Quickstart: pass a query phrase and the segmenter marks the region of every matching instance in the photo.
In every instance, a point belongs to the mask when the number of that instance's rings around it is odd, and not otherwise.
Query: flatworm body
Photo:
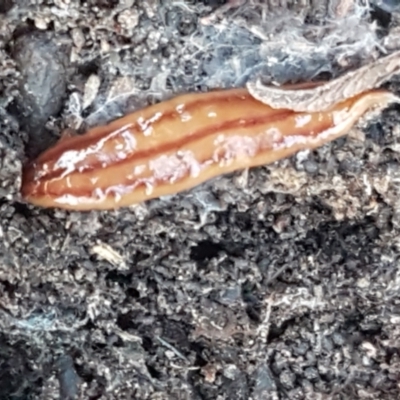
[[[386,106],[397,99],[392,93],[381,90],[372,90],[345,100],[322,112],[296,112],[290,109],[276,109],[255,99],[246,89],[230,89],[204,93],[186,94],[132,113],[107,125],[93,128],[83,135],[64,138],[24,168],[21,192],[23,198],[34,205],[77,210],[112,209],[129,206],[154,198],[190,189],[214,177],[241,169],[268,164],[289,156],[301,150],[315,148],[346,134],[364,113],[373,108]]]

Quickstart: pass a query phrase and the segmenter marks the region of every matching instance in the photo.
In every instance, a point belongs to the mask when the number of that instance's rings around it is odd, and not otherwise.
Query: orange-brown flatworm
[[[300,111],[293,110],[294,106],[277,108],[257,99],[245,88],[182,95],[132,113],[103,126],[93,128],[83,135],[64,138],[26,166],[23,172],[21,194],[26,201],[38,206],[63,208],[75,210],[112,209],[129,206],[146,200],[187,190],[217,176],[245,168],[268,164],[289,156],[301,150],[315,148],[346,134],[361,117],[370,110],[384,107],[398,99],[395,95],[385,90],[368,90],[340,100],[320,109]]]

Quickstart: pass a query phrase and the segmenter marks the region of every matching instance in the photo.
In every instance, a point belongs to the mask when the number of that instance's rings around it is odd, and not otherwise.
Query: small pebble
[[[33,157],[46,148],[52,139],[51,134],[45,130],[45,125],[50,117],[55,117],[61,110],[66,92],[66,58],[65,50],[58,46],[55,38],[48,33],[35,31],[21,36],[16,40],[13,50],[13,55],[21,76],[19,84],[20,95],[17,99],[17,107],[15,111],[22,123],[22,127],[29,134],[28,156]]]

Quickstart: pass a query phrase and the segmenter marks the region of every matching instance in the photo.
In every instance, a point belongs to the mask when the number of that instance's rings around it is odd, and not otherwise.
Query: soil
[[[341,1],[342,14],[320,1],[317,10],[306,0],[301,10],[290,0],[274,7],[268,2],[239,2],[207,19],[224,1],[44,0],[7,0],[0,3],[0,399],[138,399],[142,400],[389,399],[400,398],[400,105],[392,105],[363,127],[355,128],[347,136],[311,152],[305,152],[273,164],[220,177],[191,191],[115,211],[82,213],[34,207],[19,198],[22,165],[56,141],[67,127],[82,133],[86,128],[111,120],[127,112],[183,92],[238,86],[260,73],[276,82],[298,81],[336,75],[398,46],[398,3],[378,0],[371,9]],[[399,79],[395,77],[385,87],[400,93]]]

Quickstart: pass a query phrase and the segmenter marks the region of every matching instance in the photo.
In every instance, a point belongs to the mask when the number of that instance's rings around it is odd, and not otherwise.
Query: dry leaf
[[[84,91],[83,102],[83,110],[90,106],[95,99],[97,95],[100,85],[101,82],[99,77],[97,75],[93,74],[92,74],[88,79],[85,85]]]
[[[127,267],[124,258],[116,251],[110,246],[108,244],[100,242],[100,243],[92,247],[91,250],[92,254],[94,254],[98,256],[98,257],[107,261],[111,264],[115,266],[119,269],[126,269]]]
[[[316,112],[328,109],[339,102],[364,92],[378,87],[388,80],[394,75],[400,72],[400,50],[388,56],[379,59],[353,71],[348,72],[336,79],[325,83],[315,83],[303,85],[285,86],[281,87],[267,86],[262,83],[260,78],[255,81],[248,81],[247,87],[252,96],[258,100],[275,108],[284,108],[299,112]]]

